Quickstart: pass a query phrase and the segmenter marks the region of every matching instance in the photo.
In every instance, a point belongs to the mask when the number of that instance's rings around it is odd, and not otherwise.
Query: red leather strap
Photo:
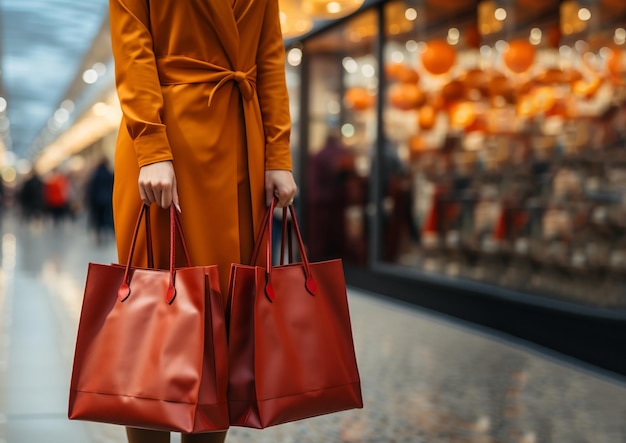
[[[289,210],[292,217],[292,223],[295,231],[302,260],[306,279],[305,282],[305,286],[307,290],[311,295],[315,295],[317,289],[317,285],[313,277],[297,220],[293,204],[289,206]],[[271,281],[272,267],[272,217],[270,217],[268,221],[268,240],[266,244],[266,286],[265,291],[266,295],[270,301],[274,301],[275,295]],[[269,213],[273,213],[277,198],[274,198],[268,211]],[[286,223],[286,218],[285,216],[282,223]],[[283,228],[283,233],[285,229]]]
[[[124,275],[123,281],[118,291],[118,297],[120,301],[126,300],[130,295],[130,271],[135,250],[136,243],[142,219],[145,214],[146,218],[146,229],[148,257],[148,261],[149,267],[154,268],[153,248],[151,235],[150,216],[150,208],[146,205],[142,205],[134,231]],[[191,263],[178,212],[174,205],[170,205],[170,221],[169,234],[170,246],[169,267],[170,281],[166,297],[167,303],[172,303],[176,295],[175,285],[176,247],[176,232],[180,235],[181,242],[189,268]]]

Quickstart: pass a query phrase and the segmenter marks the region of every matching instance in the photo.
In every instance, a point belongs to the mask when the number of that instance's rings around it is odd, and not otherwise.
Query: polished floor
[[[626,384],[617,380],[457,322],[373,295],[351,290],[349,294],[355,341],[363,385],[365,408],[302,421],[260,431],[232,428],[227,443],[422,443],[626,443]],[[83,218],[56,226],[49,223],[26,223],[6,213],[2,221],[0,294],[0,443],[116,443],[125,441],[121,427],[66,420],[68,384],[75,336],[86,269],[89,261],[108,263],[116,259],[111,239],[100,246],[88,232]],[[174,434],[171,441],[179,442],[179,436]]]

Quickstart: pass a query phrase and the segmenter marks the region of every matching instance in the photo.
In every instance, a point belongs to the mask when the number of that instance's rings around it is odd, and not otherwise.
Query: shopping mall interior
[[[343,260],[365,407],[257,431],[233,427],[226,442],[483,443],[617,443],[626,441],[626,127],[626,0],[278,0],[286,54],[285,67],[292,123],[291,150],[298,193],[294,202],[310,261]],[[96,178],[112,184],[115,146],[122,113],[116,90],[107,0],[0,0],[0,310],[0,443],[124,442],[123,427],[67,420],[68,385],[88,263],[116,262],[115,235],[110,223],[94,224],[94,218],[110,217],[110,208],[97,210],[94,201],[108,201],[94,189]]]

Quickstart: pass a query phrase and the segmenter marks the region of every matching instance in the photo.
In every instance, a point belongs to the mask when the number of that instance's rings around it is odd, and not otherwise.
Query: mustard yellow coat
[[[172,159],[177,179],[183,227],[193,265],[219,264],[221,288],[225,293],[230,264],[246,262],[265,209],[264,171],[268,169],[292,170],[289,144],[290,122],[284,66],[284,50],[279,21],[278,0],[118,0],[110,0],[110,18],[117,87],[123,115],[116,146],[114,194],[113,198],[115,229],[120,263],[126,263],[133,229],[141,204],[138,188],[139,166]],[[157,267],[168,266],[168,212],[153,206],[153,234]],[[145,239],[140,236],[134,264],[145,266]]]

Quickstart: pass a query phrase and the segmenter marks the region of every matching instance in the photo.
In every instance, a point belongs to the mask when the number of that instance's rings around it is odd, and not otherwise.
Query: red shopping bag
[[[216,266],[191,267],[177,213],[173,206],[170,210],[170,269],[135,268],[131,265],[142,216],[146,215],[149,254],[151,258],[151,244],[149,232],[149,208],[144,205],[137,221],[127,266],[90,264],[88,272],[76,344],[71,382],[68,417],[72,419],[102,422],[156,430],[195,432],[223,430],[228,428],[227,386],[228,376],[226,331],[223,306]],[[175,268],[175,237],[177,229],[187,258],[188,267]]]
[[[255,261],[259,248],[264,247],[266,254],[266,267],[235,264],[231,266],[229,324],[229,401],[231,425],[260,428],[363,406],[360,382],[354,348],[342,262],[338,259],[317,263],[310,263],[307,258],[293,207],[289,207],[299,246],[302,262],[272,267],[272,218],[275,202],[271,202],[251,261]],[[282,221],[286,224],[286,210]]]

